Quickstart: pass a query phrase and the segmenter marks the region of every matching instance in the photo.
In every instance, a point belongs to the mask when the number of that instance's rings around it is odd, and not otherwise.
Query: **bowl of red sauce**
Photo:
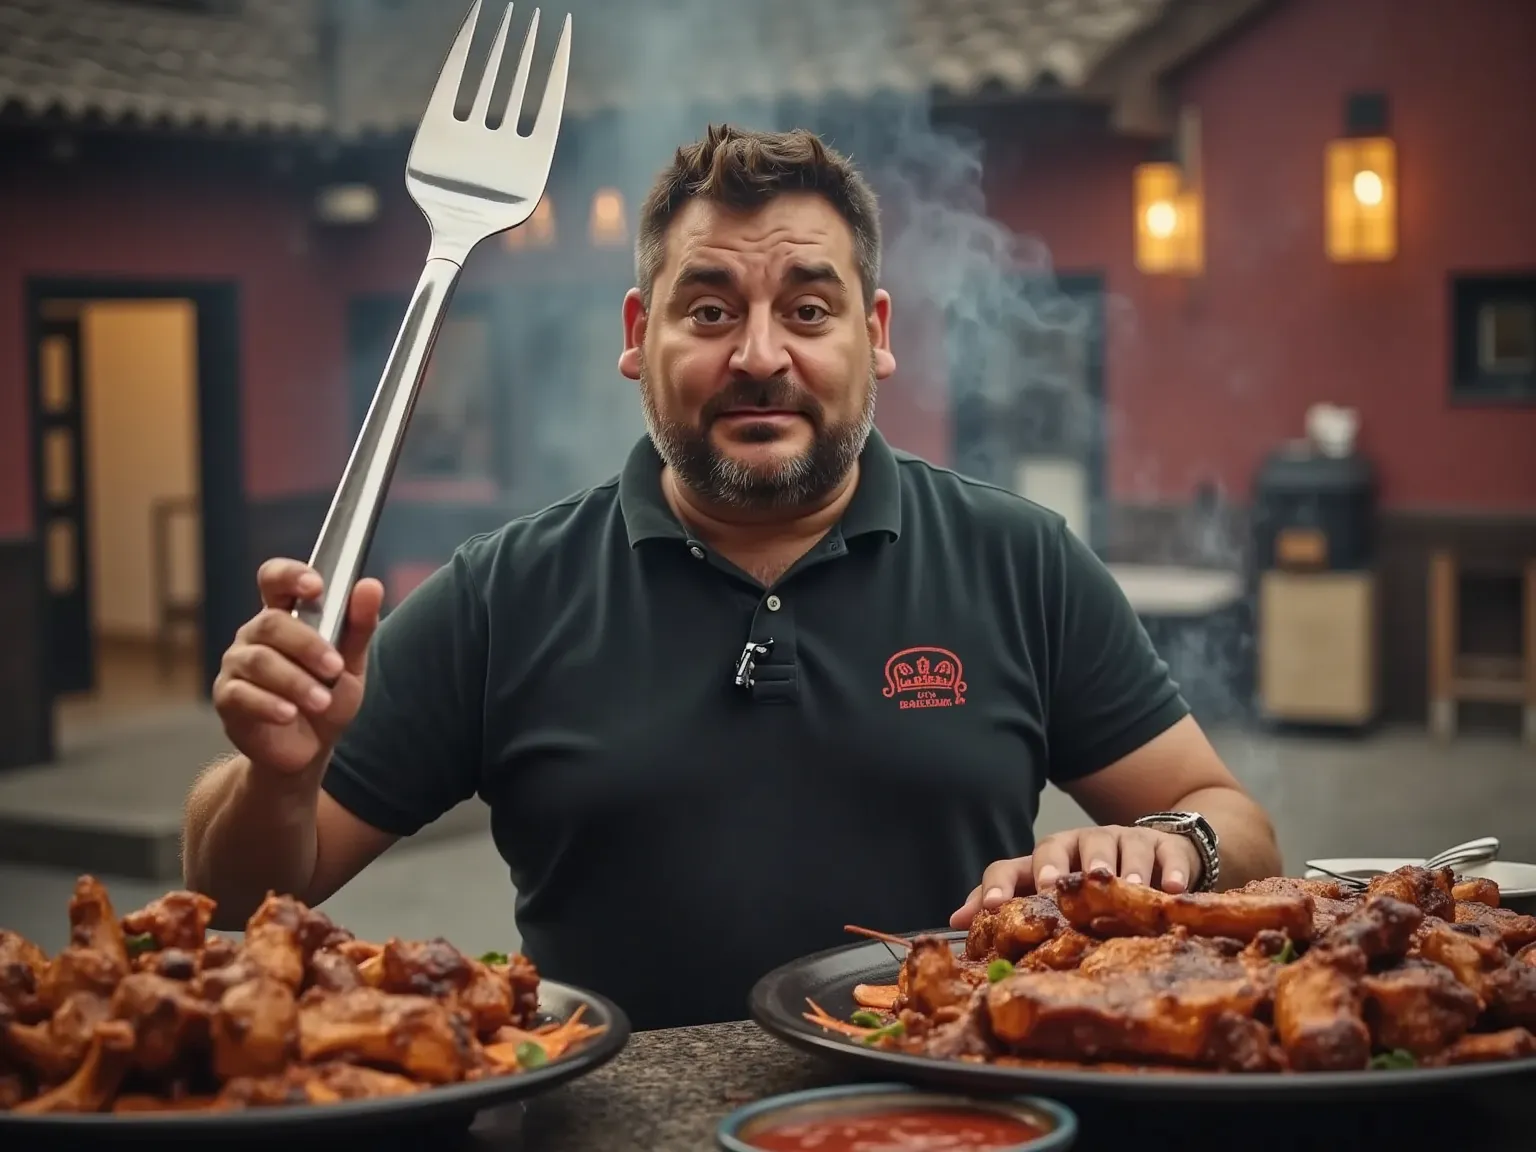
[[[892,1083],[848,1085],[790,1093],[747,1104],[727,1116],[717,1128],[717,1145],[725,1152],[1044,1152],[1065,1152],[1077,1139],[1078,1125],[1075,1115],[1060,1103],[1036,1097],[976,1097],[924,1090],[908,1085]]]

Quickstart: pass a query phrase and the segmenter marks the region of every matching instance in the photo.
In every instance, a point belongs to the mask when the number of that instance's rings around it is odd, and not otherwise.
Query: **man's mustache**
[[[762,380],[742,379],[734,381],[710,399],[701,411],[702,421],[706,426],[733,409],[755,408],[804,414],[815,423],[820,421],[821,408],[814,398],[795,385],[788,377],[782,375]]]

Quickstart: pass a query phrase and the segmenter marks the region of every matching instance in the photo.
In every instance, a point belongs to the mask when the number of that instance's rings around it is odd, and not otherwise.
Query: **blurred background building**
[[[1536,733],[1536,141],[1536,3],[1508,0],[576,0],[571,97],[547,195],[530,223],[476,252],[439,344],[369,564],[396,603],[464,538],[612,474],[643,427],[632,385],[616,374],[636,206],[657,169],[712,121],[816,128],[866,167],[884,200],[898,372],[880,394],[878,422],[893,443],[1054,506],[1111,563],[1211,724],[1277,720],[1338,725],[1484,726],[1516,766],[1522,723]],[[202,735],[140,748],[174,799],[196,769],[189,748],[216,744],[201,700],[236,627],[255,610],[254,569],[266,556],[308,555],[427,248],[425,222],[404,194],[402,168],[416,122],[463,10],[440,0],[0,0],[0,767],[58,764],[91,748],[106,781],[125,777],[101,725],[185,705]],[[58,830],[0,777],[0,856],[42,859]],[[561,14],[547,11],[538,34],[546,60]],[[484,51],[502,8],[490,3],[478,33]],[[532,10],[518,6],[514,46]]]

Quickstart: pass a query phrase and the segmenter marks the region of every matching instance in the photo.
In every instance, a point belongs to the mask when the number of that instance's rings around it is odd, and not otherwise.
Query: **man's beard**
[[[696,426],[663,418],[657,407],[646,367],[642,359],[640,378],[641,399],[647,431],[660,456],[680,482],[699,497],[717,505],[756,510],[786,509],[809,505],[831,493],[842,483],[859,457],[874,426],[876,383],[872,357],[863,408],[853,421],[828,425],[818,402],[782,376],[760,381],[748,380],[735,381],[707,402]],[[800,414],[812,424],[812,444],[806,453],[766,468],[748,465],[717,449],[709,437],[713,423],[725,411],[752,407]]]

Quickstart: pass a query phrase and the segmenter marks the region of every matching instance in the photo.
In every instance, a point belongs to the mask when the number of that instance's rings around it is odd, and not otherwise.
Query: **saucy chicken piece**
[[[1483,982],[1484,1006],[1488,1022],[1497,1028],[1522,1027],[1536,1029],[1536,967],[1513,961],[1487,974]]]
[[[140,954],[135,963],[137,972],[183,982],[190,982],[195,978],[200,968],[200,958],[199,953],[178,948],[168,948]]]
[[[1485,982],[1490,973],[1504,967],[1508,960],[1508,952],[1497,938],[1488,934],[1478,925],[1458,925],[1427,917],[1415,935],[1410,953],[1444,966],[1481,1001],[1486,1002]]]
[[[262,1078],[242,1077],[229,1081],[219,1095],[218,1104],[224,1108],[266,1107],[290,1105],[306,1105],[406,1095],[421,1091],[425,1086],[400,1075],[372,1068],[340,1062],[330,1062],[313,1066],[291,1065],[281,1073]]]
[[[233,986],[223,993],[212,1019],[211,1033],[214,1072],[221,1079],[269,1075],[281,1071],[292,1057],[297,1044],[299,1011],[292,989],[284,982],[271,976],[261,975]]]
[[[194,995],[185,983],[148,973],[136,973],[125,978],[118,986],[111,1003],[111,1013],[114,1018],[129,1022],[135,1033],[134,1066],[145,1073],[158,1074],[171,1070],[191,1056],[200,1056],[206,1051],[210,1037],[211,1005]]]
[[[986,987],[985,983],[971,988],[967,1000],[961,1003],[948,1005],[941,1011],[929,1016],[910,1010],[903,1011],[899,1017],[904,1027],[904,1033],[893,1046],[899,1050],[938,1059],[984,1059],[992,1055],[995,1047],[984,1027],[984,1006]]]
[[[1469,1033],[1441,1052],[1423,1062],[1428,1065],[1435,1066],[1504,1061],[1536,1055],[1536,1037],[1526,1028],[1513,1028],[1491,1033]]]
[[[1443,1049],[1467,1033],[1479,1017],[1480,1001],[1445,968],[1425,960],[1409,960],[1396,967],[1362,977],[1363,1013],[1376,1049],[1403,1050],[1421,1058]]]
[[[988,961],[995,957],[1014,962],[1035,948],[1056,936],[1067,924],[1058,906],[1048,896],[1032,895],[1007,900],[995,910],[983,910],[977,914],[967,935],[965,956],[972,961]]]
[[[203,894],[186,891],[172,891],[122,918],[122,929],[130,936],[149,937],[155,950],[173,948],[194,952],[202,948],[216,905],[215,901]]]
[[[1291,1069],[1298,1071],[1338,1071],[1365,1068],[1371,1054],[1371,1032],[1363,1016],[1362,980],[1367,968],[1365,957],[1358,948],[1332,949],[1315,948],[1291,964],[1279,966],[1273,1008],[1274,1027]]]
[[[1452,884],[1452,897],[1458,904],[1465,902],[1477,903],[1496,908],[1501,906],[1500,888],[1493,880],[1483,877],[1465,877]]]
[[[903,966],[907,968],[906,992],[899,1006],[923,1015],[932,1015],[943,1009],[953,1009],[969,1003],[975,990],[986,982],[985,969],[972,965],[962,965],[954,954],[948,941],[938,936],[927,935],[914,938]]]
[[[1157,935],[1177,926],[1199,935],[1223,937],[1246,941],[1265,930],[1283,931],[1298,942],[1313,938],[1313,900],[1305,893],[1278,895],[1242,895],[1230,893],[1169,894],[1144,885],[1126,883],[1104,868],[1091,873],[1071,873],[1057,881],[1055,899],[1066,919],[1075,927],[1099,935]]]
[[[1252,1018],[1270,996],[1272,963],[1256,964],[1244,956],[1239,941],[1198,938],[1182,930],[1162,937],[1122,937],[1103,941],[1075,971],[1017,971],[988,987],[985,1002],[989,1031],[1015,1054],[1070,1059],[1153,1060],[1159,1062],[1198,1063],[1236,1070],[1275,1067],[1277,1058],[1264,1026]]]
[[[1171,981],[1131,972],[1106,981],[1074,972],[1019,972],[990,985],[985,992],[989,1031],[1017,1054],[1072,1058],[1135,1060],[1139,1058],[1209,1065],[1243,1071],[1238,1059],[1251,1060],[1258,1056],[1249,1046],[1232,1044],[1234,1022],[1252,1018],[1263,994],[1234,961],[1235,974],[1224,979],[1200,977]]]
[[[1015,965],[1019,970],[1064,971],[1076,969],[1084,959],[1099,947],[1100,941],[1071,927],[1067,927],[1057,935],[1023,956]]]
[[[48,1018],[33,1024],[15,1023],[0,1031],[0,1050],[21,1066],[34,1072],[41,1081],[54,1084],[69,1077],[82,1065],[98,1025],[109,1018],[109,999],[92,991],[73,992]]]
[[[13,1108],[12,1114],[27,1115],[100,1112],[110,1102],[132,1066],[135,1042],[132,1025],[125,1021],[109,1020],[98,1025],[81,1064],[68,1080]]]
[[[1426,917],[1418,906],[1387,894],[1368,897],[1351,913],[1337,922],[1317,943],[1316,949],[1335,950],[1358,950],[1370,961],[1395,960],[1406,955]]]
[[[309,957],[306,975],[307,995],[316,991],[331,993],[345,991],[363,986],[363,980],[356,964],[339,952],[328,950],[318,950]]]
[[[48,965],[48,958],[42,949],[16,932],[0,928],[0,1006],[8,1008],[12,1019],[25,1024],[34,1023],[45,1018],[49,1010],[39,994],[39,988]]]
[[[1235,895],[1272,896],[1290,896],[1305,895],[1311,899],[1313,907],[1313,936],[1321,936],[1339,920],[1350,914],[1358,905],[1358,899],[1337,881],[1282,877],[1274,877],[1253,881],[1230,892]]]
[[[1373,878],[1369,881],[1363,897],[1365,903],[1378,896],[1388,896],[1419,908],[1426,916],[1449,920],[1454,920],[1456,904],[1452,893],[1454,874],[1450,868],[1442,868],[1431,871],[1420,866],[1409,865]]]
[[[122,929],[105,888],[94,877],[82,876],[77,880],[68,910],[71,929],[68,944],[49,963],[39,983],[39,996],[47,1006],[55,1010],[75,993],[85,992],[109,999],[118,982],[131,970]]]
[[[320,998],[304,1004],[299,1011],[299,1056],[306,1064],[331,1059],[356,1060],[403,1073],[415,1079],[437,1084],[461,1080],[475,1061],[476,1052],[472,1037],[462,1017],[432,998],[388,993],[365,987]]]
[[[363,976],[365,982],[386,992],[437,998],[469,1017],[477,1036],[488,1036],[504,1025],[531,1028],[538,1009],[538,975],[532,964],[519,954],[508,957],[507,963],[494,965],[467,958],[445,940],[405,941],[390,939],[377,957],[359,968],[371,970]]]
[[[1509,951],[1514,952],[1536,941],[1536,917],[1518,914],[1504,908],[1489,906],[1479,902],[1464,902],[1456,904],[1454,923],[1461,925],[1473,925],[1483,930],[1483,934],[1495,936]]]

